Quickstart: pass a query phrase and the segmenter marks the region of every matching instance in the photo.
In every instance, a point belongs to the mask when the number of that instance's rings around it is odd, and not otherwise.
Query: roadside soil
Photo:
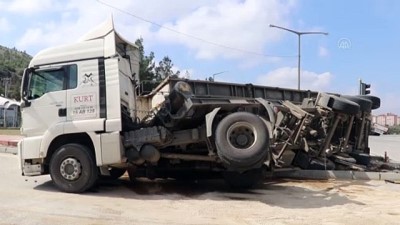
[[[378,181],[338,181],[268,180],[254,190],[243,192],[236,192],[229,189],[224,182],[216,180],[193,182],[179,182],[172,180],[141,180],[131,183],[126,175],[117,181],[100,183],[93,191],[82,194],[69,194],[59,192],[53,185],[49,176],[31,177],[21,177],[16,155],[0,153],[0,165],[4,168],[0,172],[1,181],[0,186],[0,225],[11,224],[118,224],[247,224],[351,224],[398,224],[400,220],[400,209],[398,205],[400,201],[400,185]]]

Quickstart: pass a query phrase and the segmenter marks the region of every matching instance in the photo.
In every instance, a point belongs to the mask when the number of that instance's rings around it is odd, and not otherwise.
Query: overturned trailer
[[[167,120],[171,127],[178,126],[173,122],[182,123],[185,117],[192,126],[203,117],[212,125],[215,118],[218,122],[224,114],[234,111],[246,111],[249,104],[263,106],[255,111],[251,106],[251,111],[260,117],[267,128],[266,132],[262,137],[268,140],[268,159],[264,162],[269,170],[280,168],[297,167],[304,169],[322,169],[327,170],[342,169],[368,170],[370,161],[368,139],[371,123],[371,111],[380,107],[380,101],[378,97],[368,95],[360,96],[353,96],[313,92],[308,90],[297,90],[248,84],[238,84],[192,80],[185,80],[174,78],[168,78],[157,87],[153,89],[145,89],[152,86],[145,82],[140,85],[139,94],[139,101],[143,106],[147,104],[148,111],[141,115],[141,119],[160,122],[164,125]],[[240,149],[245,156],[247,149],[236,145],[243,139],[250,140],[252,134],[259,132],[255,124],[249,123],[243,129],[249,128],[254,132],[240,134],[230,133],[226,134],[212,126],[206,127],[206,139],[210,139],[207,154],[214,155],[212,149],[216,149],[223,153],[226,146],[232,145]],[[230,142],[223,146],[218,146],[218,139],[221,135]],[[209,105],[210,109],[203,111],[205,105]],[[221,106],[222,101],[227,107]],[[186,87],[181,87],[183,83]],[[153,105],[149,106],[150,101]]]

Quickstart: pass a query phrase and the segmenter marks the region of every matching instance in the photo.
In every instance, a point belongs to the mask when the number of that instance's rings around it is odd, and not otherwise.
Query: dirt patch
[[[101,224],[221,224],[247,224],[251,225],[264,224],[397,224],[400,217],[400,209],[396,207],[400,198],[400,185],[388,183],[381,181],[334,181],[268,180],[257,188],[249,191],[239,192],[230,190],[223,181],[215,180],[192,182],[180,182],[172,180],[159,180],[155,181],[139,180],[133,183],[126,177],[114,182],[103,182],[90,192],[83,194],[68,194],[59,192],[53,185],[49,176],[31,177],[21,177],[16,156],[7,154],[0,154],[0,163],[3,169],[0,173],[2,180],[0,184],[0,198],[3,202],[0,206],[0,224]]]

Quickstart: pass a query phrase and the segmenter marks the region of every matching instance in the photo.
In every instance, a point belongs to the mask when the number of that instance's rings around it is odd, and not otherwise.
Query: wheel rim
[[[255,127],[251,124],[247,122],[237,122],[230,126],[227,132],[228,142],[232,147],[239,149],[247,149],[251,147],[256,143],[256,139],[257,133]]]
[[[60,172],[63,177],[64,178],[71,181],[76,180],[80,177],[81,173],[81,164],[77,159],[73,158],[67,158],[63,160],[60,166]]]

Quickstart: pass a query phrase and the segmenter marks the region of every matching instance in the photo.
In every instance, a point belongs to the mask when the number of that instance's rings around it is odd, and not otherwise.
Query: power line
[[[106,6],[116,10],[120,12],[131,16],[142,21],[146,22],[163,29],[191,38],[205,43],[219,47],[228,49],[245,53],[255,55],[266,57],[274,57],[289,58],[293,58],[298,56],[292,55],[275,55],[265,54],[258,52],[251,51],[243,49],[233,47],[214,42],[186,33],[177,30],[169,27],[164,26],[160,24],[126,11],[122,9],[116,7],[100,0],[96,1]]]

